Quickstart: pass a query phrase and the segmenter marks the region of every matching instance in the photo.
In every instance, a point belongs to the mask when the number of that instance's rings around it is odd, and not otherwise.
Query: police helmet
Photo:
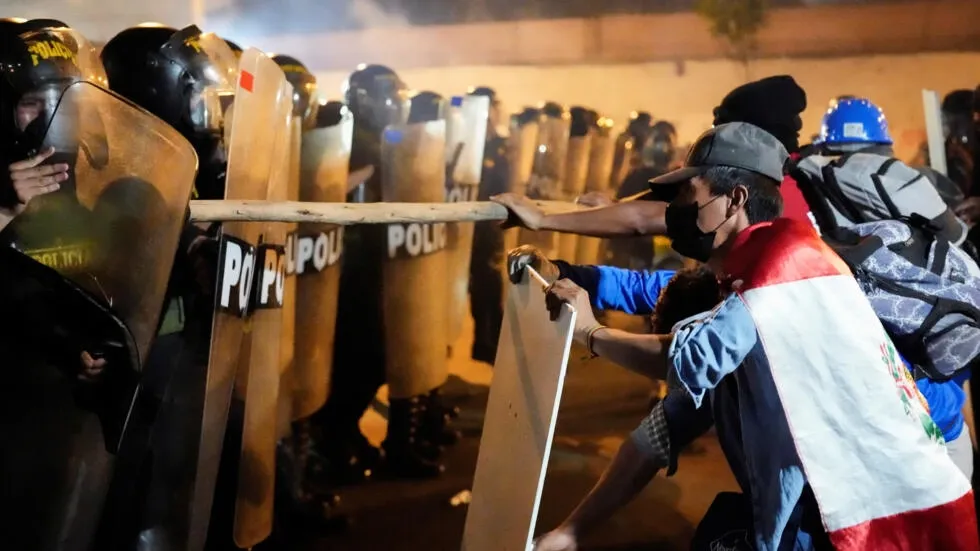
[[[326,101],[320,105],[317,111],[316,128],[324,128],[334,126],[340,123],[345,117],[349,116],[349,111],[343,103],[339,101]]]
[[[869,100],[864,98],[849,98],[835,101],[825,114],[822,121],[819,144],[828,146],[852,144],[861,144],[892,145],[893,141],[889,133],[887,121],[883,112],[880,108]]]
[[[492,106],[497,103],[497,93],[493,88],[485,86],[475,86],[469,88],[467,94],[474,96],[481,96],[488,97]]]
[[[223,38],[224,41],[229,48],[235,55],[236,59],[240,59],[243,53],[243,48],[235,42],[226,38]]]
[[[303,128],[307,129],[316,126],[316,113],[319,106],[316,95],[317,85],[315,76],[297,59],[287,55],[278,54],[270,56],[284,72],[287,80],[293,87],[293,116],[301,118]]]
[[[0,27],[0,130],[3,154],[23,158],[32,154],[41,147],[63,94],[70,85],[83,81],[104,86],[106,82],[105,73],[93,46],[80,34],[59,21],[49,20],[6,20]],[[69,128],[61,128],[59,139],[65,141],[64,147],[72,150],[74,142]]]
[[[440,94],[430,91],[419,91],[412,96],[410,100],[410,106],[408,118],[408,123],[420,123],[438,120],[444,118],[444,113],[445,99]]]
[[[345,102],[354,115],[355,123],[371,131],[379,132],[388,125],[401,122],[405,118],[409,92],[406,85],[392,69],[381,65],[367,65],[361,64],[348,78],[344,84],[343,91]]]
[[[571,123],[571,136],[575,137],[579,137],[588,135],[596,125],[597,113],[593,110],[580,106],[574,106],[570,109]]]
[[[224,41],[212,35],[205,35],[194,25],[181,30],[157,24],[143,24],[125,30],[115,36],[104,46],[101,56],[108,75],[110,88],[162,119],[176,129],[197,147],[203,142],[210,143],[221,138],[224,131],[224,113],[234,99],[234,82],[230,80],[227,55],[233,57]]]
[[[237,62],[226,42],[213,34],[205,34],[193,25],[180,30],[155,23],[146,23],[121,31],[105,45],[101,54],[112,90],[132,101],[171,125],[191,143],[198,155],[200,165],[196,186],[197,196],[203,198],[223,198],[224,172],[226,167],[225,136],[225,116],[234,99]]]

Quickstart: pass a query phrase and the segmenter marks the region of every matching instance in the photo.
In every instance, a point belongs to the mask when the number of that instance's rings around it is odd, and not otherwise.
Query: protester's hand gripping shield
[[[447,143],[446,202],[476,201],[481,180],[490,104],[488,96],[470,96],[462,97],[459,123]],[[448,341],[451,346],[459,335],[468,306],[469,271],[472,251],[474,227],[472,223],[447,224],[447,238],[448,274],[450,287],[448,329]]]
[[[388,224],[386,231],[385,261],[383,267],[383,293],[384,331],[387,354],[386,369],[391,398],[407,398],[427,393],[443,384],[447,376],[447,290],[446,224],[412,224]],[[402,126],[390,126],[384,131],[382,146],[382,194],[384,202],[422,202],[443,203],[445,198],[445,121],[439,120]]]

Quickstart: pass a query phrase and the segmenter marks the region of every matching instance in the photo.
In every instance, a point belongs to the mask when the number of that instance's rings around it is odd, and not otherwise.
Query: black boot
[[[315,439],[314,448],[317,452],[311,467],[312,476],[321,483],[332,488],[339,488],[363,483],[370,480],[381,464],[381,452],[368,441],[359,430],[355,429],[344,434],[327,433]]]
[[[461,437],[460,433],[448,426],[452,419],[458,418],[459,412],[458,408],[445,406],[442,401],[439,389],[438,388],[431,391],[424,399],[425,407],[421,429],[421,438],[434,446],[443,447],[455,445]]]
[[[429,478],[436,477],[444,471],[444,467],[434,460],[437,453],[421,438],[420,430],[424,421],[426,396],[418,396],[407,399],[390,399],[387,436],[382,445],[385,454],[385,465],[388,473],[397,478]]]
[[[348,521],[346,516],[337,512],[341,501],[338,495],[314,484],[311,474],[312,466],[317,463],[317,457],[314,451],[308,423],[300,422],[294,424],[292,434],[281,441],[277,447],[277,496],[282,506],[276,509],[289,515],[280,523],[318,532],[334,532],[347,527]]]

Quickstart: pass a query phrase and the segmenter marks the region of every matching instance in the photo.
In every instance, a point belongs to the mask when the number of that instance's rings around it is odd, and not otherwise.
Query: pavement
[[[341,491],[343,509],[353,517],[353,523],[344,533],[322,537],[293,548],[305,551],[397,551],[401,550],[459,551],[467,507],[450,503],[453,497],[470,487],[477,457],[492,367],[469,359],[472,325],[465,325],[453,350],[450,381],[443,392],[461,407],[461,415],[456,424],[465,438],[445,454],[446,473],[438,479],[424,482],[376,481]],[[594,484],[619,447],[647,411],[653,383],[601,359],[587,360],[584,349],[575,348],[572,352],[536,530],[538,535],[558,525]],[[678,473],[669,479],[660,474],[630,505],[584,540],[584,551],[660,551],[687,550],[696,525],[718,492],[738,489],[713,435],[709,434],[697,441],[680,456]],[[385,433],[386,388],[379,393],[377,409],[367,412],[360,425],[371,442],[379,444]],[[607,323],[630,330],[642,331],[642,320],[625,316],[612,316]]]

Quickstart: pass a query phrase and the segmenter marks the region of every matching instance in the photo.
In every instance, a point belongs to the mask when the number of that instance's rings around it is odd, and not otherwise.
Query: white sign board
[[[923,90],[922,92],[927,134],[929,154],[931,168],[944,175],[948,175],[945,148],[945,138],[942,121],[940,98],[937,92],[930,90]]]
[[[464,531],[462,551],[525,551],[532,548],[533,535],[544,484],[571,345],[576,312],[569,306],[564,307],[557,321],[551,321],[545,303],[545,280],[528,267],[523,283],[509,289],[490,391],[469,508]]]

